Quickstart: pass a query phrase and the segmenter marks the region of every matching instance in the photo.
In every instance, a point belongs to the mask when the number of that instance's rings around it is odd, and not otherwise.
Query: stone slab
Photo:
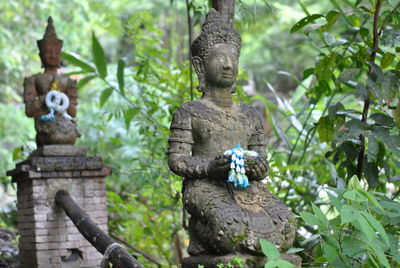
[[[87,150],[85,147],[81,147],[72,145],[46,145],[41,147],[40,147],[34,151],[30,154],[30,159],[31,157],[42,156],[85,156],[87,152]]]
[[[219,256],[213,255],[191,256],[183,259],[182,268],[198,268],[199,265],[203,265],[206,268],[214,268],[218,266],[218,264],[226,264],[230,263],[232,268],[237,268],[241,267],[246,268],[262,268],[268,261],[267,257],[250,255],[234,254],[226,255]],[[281,258],[290,262],[297,267],[301,267],[301,257],[291,254],[281,254]],[[239,258],[243,260],[242,264],[237,264],[234,259]]]

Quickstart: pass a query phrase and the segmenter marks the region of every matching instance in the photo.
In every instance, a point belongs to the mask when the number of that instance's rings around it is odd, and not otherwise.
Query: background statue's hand
[[[259,156],[253,157],[255,156],[245,156],[244,158],[245,162],[245,166],[246,174],[250,180],[261,180],[265,178],[269,169],[268,161],[265,157]]]
[[[207,175],[211,177],[216,178],[227,179],[229,170],[230,170],[230,165],[231,161],[230,157],[225,156],[222,154],[215,156],[215,159],[210,161],[207,168]]]

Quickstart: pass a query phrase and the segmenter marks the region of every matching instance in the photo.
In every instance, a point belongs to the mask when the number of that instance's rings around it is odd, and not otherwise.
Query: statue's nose
[[[232,61],[230,57],[225,57],[223,64],[223,69],[225,70],[229,70],[233,68],[232,63]]]

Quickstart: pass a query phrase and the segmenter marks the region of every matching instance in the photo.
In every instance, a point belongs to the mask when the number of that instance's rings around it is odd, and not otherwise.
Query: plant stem
[[[381,0],[377,0],[375,9],[373,25],[373,49],[370,56],[370,62],[371,64],[375,62],[376,53],[379,47],[379,34],[378,29],[379,15],[382,3]],[[363,165],[365,150],[365,136],[361,134],[359,137],[361,143],[360,150],[358,157],[357,170],[357,175],[360,180],[362,175],[363,169]],[[361,121],[366,123],[370,104],[370,96],[369,98],[370,93],[367,87],[368,93],[368,97],[364,100],[364,104]],[[369,77],[372,73],[372,68],[370,64],[368,72]]]

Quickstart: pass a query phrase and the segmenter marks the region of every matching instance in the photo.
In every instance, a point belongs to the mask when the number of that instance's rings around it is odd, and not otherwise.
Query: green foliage
[[[266,126],[271,129],[268,152],[270,165],[269,189],[299,215],[299,233],[293,249],[287,252],[302,255],[303,266],[354,267],[399,267],[398,245],[399,237],[400,129],[399,56],[399,12],[394,2],[383,1],[378,18],[378,47],[374,49],[374,17],[377,1],[349,1],[345,0],[313,1],[265,1],[237,0],[235,25],[242,35],[243,45],[240,72],[236,100],[264,105],[267,117]],[[165,156],[171,112],[190,97],[186,7],[185,1],[144,1],[103,3],[98,1],[74,1],[68,4],[53,0],[36,2],[0,2],[1,46],[2,55],[0,84],[3,89],[0,94],[1,180],[4,190],[13,193],[9,178],[4,176],[5,171],[12,168],[15,162],[26,158],[34,138],[33,122],[23,114],[22,99],[22,77],[39,71],[40,64],[34,41],[43,36],[44,22],[49,14],[53,15],[60,38],[64,39],[64,50],[75,52],[63,53],[63,58],[78,80],[79,102],[78,124],[83,135],[78,143],[89,148],[92,154],[101,155],[114,172],[107,183],[110,217],[110,233],[122,237],[136,247],[151,255],[166,267],[177,265],[179,257],[174,254],[175,245],[187,246],[187,239],[181,225],[180,179],[169,172]],[[206,0],[189,1],[189,12],[193,19],[194,33],[198,31],[209,4]],[[1,206],[7,217],[1,216],[3,226],[13,224],[15,207]],[[258,95],[247,97],[242,85],[249,79],[254,80]],[[274,254],[270,266],[284,267],[276,250],[270,249],[265,254]],[[139,259],[148,267],[156,267],[154,263],[139,254]]]
[[[301,212],[300,216],[305,223],[313,228],[316,226],[318,235],[314,236],[313,240],[305,241],[305,245],[317,239],[319,248],[324,254],[324,258],[315,259],[316,263],[326,262],[335,267],[372,267],[376,265],[386,267],[397,267],[400,263],[399,246],[395,239],[398,229],[397,224],[400,214],[400,207],[399,203],[383,198],[377,198],[369,192],[364,190],[360,184],[358,178],[355,176],[350,179],[347,189],[329,188],[328,196],[335,209],[329,221],[319,208],[313,204],[314,213]]]
[[[178,261],[169,249],[177,238],[179,242],[183,237],[180,224],[181,213],[180,194],[180,180],[169,172],[165,154],[168,138],[171,113],[181,103],[175,99],[189,97],[184,73],[185,69],[174,68],[165,64],[165,59],[160,52],[162,49],[157,42],[152,41],[150,46],[140,48],[142,56],[138,55],[134,65],[128,67],[122,58],[116,65],[108,64],[101,44],[93,33],[92,56],[94,64],[86,62],[65,52],[64,59],[73,59],[70,63],[80,68],[78,72],[84,75],[85,84],[80,84],[80,92],[92,100],[92,104],[86,107],[84,100],[79,113],[89,113],[79,122],[79,126],[94,128],[103,135],[87,135],[79,141],[95,151],[101,153],[114,171],[108,182],[108,194],[110,217],[110,232],[114,235],[123,237],[129,241],[135,241],[135,246],[171,265]],[[102,122],[88,119],[89,114],[102,114]],[[101,89],[96,92],[93,87],[86,86],[85,92],[81,87],[89,83]],[[147,259],[140,257],[141,261],[148,267],[152,265]],[[96,94],[99,99],[99,105],[93,104],[93,98]],[[86,119],[98,125],[85,124]],[[96,69],[86,68],[95,65]],[[85,133],[92,132],[84,128]],[[142,38],[136,34],[135,38]],[[106,124],[110,127],[105,129]]]
[[[265,265],[264,267],[267,268],[276,268],[274,267],[281,268],[290,268],[294,267],[294,265],[287,261],[280,258],[280,254],[278,250],[273,244],[269,242],[264,239],[260,239],[260,243],[262,251],[268,259],[268,261]]]

